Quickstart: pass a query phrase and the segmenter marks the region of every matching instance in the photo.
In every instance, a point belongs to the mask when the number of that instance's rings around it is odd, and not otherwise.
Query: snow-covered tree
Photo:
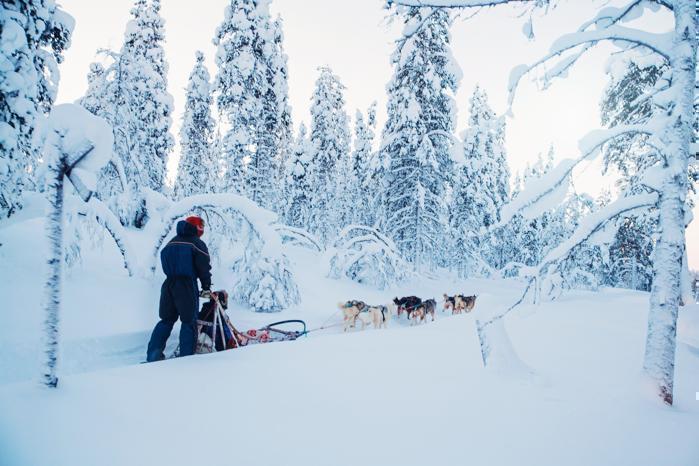
[[[449,47],[451,18],[447,11],[428,8],[399,8],[398,13],[404,24],[404,31],[391,58],[395,70],[388,86],[387,122],[382,135],[381,152],[388,165],[382,187],[385,218],[381,222],[383,228],[393,240],[399,250],[416,269],[430,268],[441,262],[447,222],[445,201],[452,164],[450,155],[456,108],[453,97],[460,79],[460,71],[453,58]]]
[[[112,126],[114,136],[124,130],[119,123],[119,107],[118,100],[120,89],[120,81],[114,78],[121,76],[119,61],[106,68],[101,63],[91,63],[88,75],[88,88],[85,94],[79,101],[80,105],[92,113],[102,118]],[[99,173],[99,181],[96,192],[100,199],[104,200],[116,214],[125,211],[120,207],[128,204],[127,198],[131,193],[131,186],[128,182],[122,160],[117,154],[128,152],[128,147],[124,147],[124,138],[114,138],[114,147],[112,157]],[[111,59],[119,60],[119,54],[106,52]],[[125,215],[121,215],[123,222],[127,223]]]
[[[286,162],[287,166],[284,171],[286,177],[283,183],[284,191],[284,216],[286,224],[299,228],[308,228],[311,209],[309,194],[311,190],[309,168],[312,155],[312,148],[306,132],[306,126],[302,123],[294,146]]]
[[[194,194],[213,193],[217,167],[212,145],[214,135],[215,123],[211,114],[212,99],[209,74],[204,63],[204,56],[202,52],[196,51],[196,63],[189,77],[186,93],[185,107],[180,132],[180,138],[181,156],[175,186],[175,197],[180,198]]]
[[[324,244],[337,233],[344,216],[338,197],[338,184],[344,174],[339,173],[341,167],[348,167],[350,144],[350,133],[343,92],[345,87],[329,67],[321,67],[312,98],[310,138],[312,149],[312,154],[309,171],[311,189],[310,193],[311,215],[308,227],[311,232],[317,235]]]
[[[620,57],[615,55],[609,66],[610,81],[601,104],[601,116],[602,124],[610,128],[620,125],[646,123],[654,113],[651,100],[644,97],[651,93],[658,81],[667,70],[667,66],[657,66],[654,62],[647,63],[643,58],[627,54]],[[650,290],[652,278],[651,258],[653,251],[653,236],[657,222],[657,209],[649,210],[620,218],[615,221],[618,230],[610,252],[610,275],[608,281],[611,286],[624,286],[636,289]],[[618,184],[622,197],[650,191],[642,183],[641,176],[645,169],[658,163],[661,156],[649,142],[649,136],[645,134],[626,134],[608,143],[604,149],[605,164],[616,168],[620,175]]]
[[[111,163],[101,172],[98,194],[117,214],[123,224],[142,228],[148,220],[146,201],[148,191],[163,192],[166,163],[174,144],[174,139],[170,131],[173,106],[172,96],[167,92],[167,77],[168,67],[163,50],[164,36],[164,22],[160,14],[160,0],[136,0],[131,12],[132,18],[127,24],[122,48],[119,53],[104,51],[112,61],[102,74],[93,66],[90,73],[90,86],[86,95],[80,102],[93,112],[108,121],[113,126],[114,142],[114,152]]]
[[[281,180],[285,178],[284,172],[293,142],[293,133],[291,113],[288,92],[288,59],[283,46],[283,20],[279,17],[273,22],[274,34],[274,51],[270,58],[269,77],[272,87],[266,98],[267,104],[271,109],[268,127],[272,132],[273,138],[275,161],[276,179]],[[275,199],[275,205],[281,206],[278,197],[283,193],[283,189],[278,189],[272,194]]]
[[[119,112],[119,119],[123,121],[125,133],[120,131],[114,136],[126,139],[125,144],[118,144],[118,148],[129,147],[128,153],[119,153],[128,182],[132,184],[130,204],[127,210],[127,220],[137,227],[142,227],[147,216],[144,203],[145,198],[143,192],[146,188],[161,193],[165,180],[165,171],[167,159],[174,145],[174,139],[170,131],[173,106],[172,96],[167,92],[167,77],[168,67],[163,49],[164,37],[164,22],[160,14],[160,0],[151,0],[150,5],[144,0],[137,0],[132,12],[133,18],[127,26],[124,45],[120,56],[121,80],[117,101],[125,106]]]
[[[73,18],[57,7],[53,0],[16,0],[0,2],[0,218],[10,216],[22,208],[22,194],[25,187],[31,185],[33,175],[39,156],[31,140],[39,118],[50,111],[56,95],[59,78],[57,64],[61,62],[63,51],[68,47],[74,23]]]
[[[355,119],[354,134],[354,146],[351,156],[350,163],[352,183],[347,191],[350,199],[349,207],[353,217],[351,221],[362,225],[372,226],[375,221],[376,214],[372,209],[373,196],[377,194],[377,186],[370,179],[370,165],[373,154],[373,142],[375,134],[376,118],[376,101],[366,111],[366,116],[357,110]]]
[[[232,0],[225,10],[223,23],[217,29],[213,43],[218,47],[216,61],[219,68],[215,80],[215,93],[218,106],[226,118],[228,129],[223,141],[226,167],[225,183],[227,191],[243,193],[263,207],[271,207],[275,200],[275,192],[283,151],[288,147],[291,131],[290,110],[288,104],[287,65],[282,46],[281,20],[271,21],[269,11],[269,0]]]
[[[453,204],[451,211],[451,230],[454,237],[454,266],[464,276],[492,268],[499,268],[505,265],[504,240],[502,231],[487,234],[487,229],[500,220],[499,210],[509,199],[509,186],[510,176],[504,145],[504,124],[490,108],[485,91],[477,85],[470,99],[470,109],[469,128],[461,135],[464,142],[464,162],[458,169],[454,185]]]

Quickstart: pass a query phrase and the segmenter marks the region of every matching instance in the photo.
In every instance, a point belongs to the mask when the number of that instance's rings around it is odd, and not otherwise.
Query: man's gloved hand
[[[198,295],[202,298],[206,299],[210,299],[211,297],[211,291],[209,290],[201,290],[200,294]]]

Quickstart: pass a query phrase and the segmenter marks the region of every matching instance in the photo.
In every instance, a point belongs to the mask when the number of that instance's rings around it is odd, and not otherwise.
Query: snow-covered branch
[[[281,224],[277,224],[273,227],[282,238],[282,239],[287,238],[292,241],[300,244],[304,246],[308,246],[320,253],[323,249],[319,240],[314,235],[303,229]]]
[[[262,255],[278,256],[281,252],[281,240],[271,225],[276,221],[276,214],[261,208],[248,198],[234,194],[205,194],[186,197],[171,204],[163,214],[159,225],[147,226],[148,230],[158,229],[158,239],[154,245],[156,255],[175,222],[195,210],[220,209],[232,209],[242,215],[245,219],[261,237],[263,241]]]
[[[531,210],[547,201],[549,197],[561,193],[564,183],[579,164],[596,156],[601,147],[614,139],[627,134],[646,134],[652,136],[656,136],[656,128],[650,124],[632,124],[630,125],[619,125],[609,129],[594,130],[587,134],[579,143],[582,155],[576,159],[566,159],[562,161],[553,169],[540,178],[529,182],[526,188],[515,199],[501,208],[501,220],[491,228],[495,229],[500,228],[509,222],[517,214],[527,210]],[[655,147],[662,155],[662,148]]]
[[[537,276],[550,265],[563,259],[576,247],[588,239],[594,234],[599,231],[610,221],[618,216],[633,210],[650,207],[656,204],[658,200],[658,193],[647,193],[621,198],[611,203],[597,211],[590,214],[583,218],[576,230],[568,239],[549,252],[538,266],[532,270]]]
[[[130,259],[131,249],[127,235],[126,230],[114,214],[105,204],[95,197],[92,197],[87,205],[89,209],[94,215],[97,222],[100,225],[107,231],[114,241],[122,256],[124,265],[130,276],[134,276],[134,270]]]
[[[519,65],[511,71],[509,82],[509,93],[508,104],[511,109],[519,83],[524,76],[535,69],[572,50],[580,47],[581,49],[566,57],[552,69],[547,71],[544,76],[545,87],[551,79],[563,76],[577,61],[588,50],[601,41],[618,41],[645,47],[661,56],[665,60],[669,62],[672,48],[672,35],[668,33],[664,34],[657,34],[626,27],[615,24],[627,16],[634,7],[641,7],[632,2],[625,8],[611,8],[603,10],[593,19],[584,23],[577,32],[561,36],[551,44],[549,53],[531,65]],[[609,25],[599,29],[587,30],[590,25],[595,24],[599,25],[603,21]]]
[[[328,275],[332,278],[346,277],[358,282],[375,286],[384,289],[394,284],[402,281],[408,276],[409,264],[404,261],[393,242],[374,228],[358,225],[351,225],[342,230],[334,244],[334,251],[329,260],[330,269]]]

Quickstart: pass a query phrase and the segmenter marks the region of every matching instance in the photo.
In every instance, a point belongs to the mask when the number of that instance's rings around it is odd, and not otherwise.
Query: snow
[[[699,457],[695,436],[699,425],[699,406],[693,398],[699,384],[699,307],[685,307],[679,319],[675,409],[662,407],[639,383],[648,301],[647,293],[614,290],[568,293],[555,302],[534,306],[525,304],[503,320],[519,362],[507,361],[496,370],[483,369],[474,323],[514,302],[524,286],[513,280],[416,279],[383,292],[345,280],[330,280],[319,274],[317,253],[292,246],[286,250],[299,279],[302,302],[273,318],[304,318],[311,328],[340,322],[334,303],[353,298],[384,304],[393,297],[411,294],[439,299],[443,292],[479,294],[474,313],[450,317],[438,310],[436,322],[415,327],[394,317],[386,329],[343,334],[339,327],[318,331],[295,342],[269,344],[139,366],[151,327],[155,321],[160,278],[130,278],[119,267],[119,254],[106,240],[104,250],[87,252],[82,266],[68,270],[64,298],[62,366],[59,388],[51,392],[32,383],[41,354],[38,340],[41,316],[31,277],[43,268],[42,219],[35,218],[0,229],[0,260],[13,266],[14,281],[0,280],[0,293],[6,302],[0,311],[13,324],[0,327],[3,350],[0,359],[0,449],[7,464],[100,465],[148,464],[189,465],[197,463],[263,465],[451,464],[534,465],[695,465]],[[255,328],[272,320],[235,304],[228,312],[237,328]],[[182,448],[172,441],[175,433],[202,448]],[[214,270],[216,283],[231,283],[230,271]],[[416,428],[420,441],[411,441]]]

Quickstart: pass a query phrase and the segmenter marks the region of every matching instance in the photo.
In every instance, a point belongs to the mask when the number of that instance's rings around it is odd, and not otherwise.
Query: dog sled
[[[292,341],[308,333],[305,321],[298,319],[292,319],[275,322],[258,329],[252,329],[242,332],[237,329],[232,323],[226,312],[227,306],[227,293],[223,291],[212,292],[209,302],[204,304],[198,315],[197,325],[198,335],[195,354],[203,354],[233,349],[252,344],[258,344],[285,341]]]

